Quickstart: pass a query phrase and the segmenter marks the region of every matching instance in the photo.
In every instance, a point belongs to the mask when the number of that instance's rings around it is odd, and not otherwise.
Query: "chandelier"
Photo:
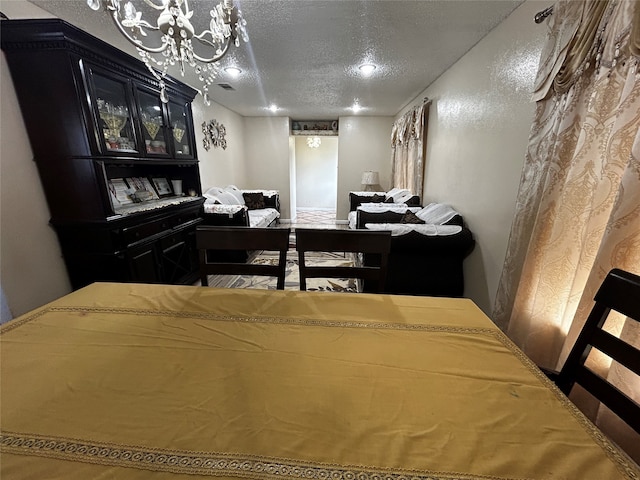
[[[246,23],[241,12],[234,4],[233,0],[223,0],[210,11],[209,29],[196,33],[191,21],[192,17],[202,17],[189,8],[188,0],[158,0],[162,5],[155,4],[154,0],[110,0],[86,0],[88,6],[94,10],[99,10],[102,3],[121,33],[136,47],[142,60],[159,83],[162,103],[168,102],[164,79],[170,66],[178,64],[183,77],[186,64],[193,68],[202,84],[201,94],[206,105],[210,105],[208,90],[219,72],[218,61],[222,59],[233,41],[235,47],[239,46],[239,36],[247,43]],[[148,12],[148,7],[159,12],[156,18],[150,22],[142,18],[143,13],[135,7],[133,1],[137,1],[139,9],[144,7]],[[156,38],[156,45],[145,44],[144,40],[152,42],[147,34],[152,31],[159,31],[160,39]]]
[[[309,148],[319,148],[321,144],[321,140],[320,137],[315,136],[317,137],[307,137],[307,144]]]

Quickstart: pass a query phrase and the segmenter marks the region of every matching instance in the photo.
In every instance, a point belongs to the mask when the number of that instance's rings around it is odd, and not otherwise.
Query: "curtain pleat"
[[[638,38],[640,3],[633,0],[561,0],[555,6],[549,26],[548,44],[543,51],[533,98],[538,102],[525,159],[505,262],[494,306],[493,319],[536,363],[555,369],[563,364],[593,305],[593,297],[609,270],[616,267],[640,274],[640,94],[640,77],[638,71]],[[586,399],[578,389],[573,398],[598,425],[638,461],[640,457],[640,437],[612,419],[605,409]],[[640,401],[640,385],[606,358],[595,357],[589,360],[600,373],[626,385],[629,394]],[[623,316],[609,320],[606,327],[613,333],[637,341],[640,336]]]
[[[424,102],[423,104],[413,108],[393,123],[391,136],[392,154],[392,187],[409,189],[413,194],[422,195],[424,179],[424,154],[425,148],[424,141],[426,134],[426,119],[428,115],[428,108],[431,102]]]

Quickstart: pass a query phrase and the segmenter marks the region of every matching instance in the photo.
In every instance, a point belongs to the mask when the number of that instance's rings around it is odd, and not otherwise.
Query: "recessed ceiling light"
[[[240,73],[242,73],[241,69],[240,69],[236,67],[226,67],[225,70],[229,75],[235,78],[235,77],[239,76]]]
[[[358,103],[354,103],[350,108],[354,113],[358,113],[364,107],[361,107]]]
[[[372,74],[375,69],[377,68],[376,65],[370,64],[364,64],[359,66],[359,70],[361,71],[364,76],[368,76]]]
[[[270,111],[274,113],[278,111],[279,109],[277,105],[273,104],[268,107]]]

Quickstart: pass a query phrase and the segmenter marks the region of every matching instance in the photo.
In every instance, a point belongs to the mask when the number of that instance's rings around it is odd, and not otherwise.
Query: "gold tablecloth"
[[[1,336],[1,479],[192,479],[202,477],[268,479],[278,478],[366,480],[381,479],[594,479],[639,478],[638,470],[549,382],[470,300],[401,296],[203,288],[199,287],[119,284],[93,284],[4,325]]]

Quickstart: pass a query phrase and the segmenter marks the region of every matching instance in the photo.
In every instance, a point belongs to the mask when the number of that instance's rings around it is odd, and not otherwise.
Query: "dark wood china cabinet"
[[[170,283],[191,283],[197,279],[197,252],[195,248],[195,228],[201,222],[200,211],[203,202],[191,109],[191,103],[197,91],[171,78],[165,80],[170,102],[161,102],[158,83],[141,62],[106,43],[59,19],[3,20],[1,43],[9,66],[51,215],[51,223],[57,233],[73,288],[78,288],[95,281]]]

